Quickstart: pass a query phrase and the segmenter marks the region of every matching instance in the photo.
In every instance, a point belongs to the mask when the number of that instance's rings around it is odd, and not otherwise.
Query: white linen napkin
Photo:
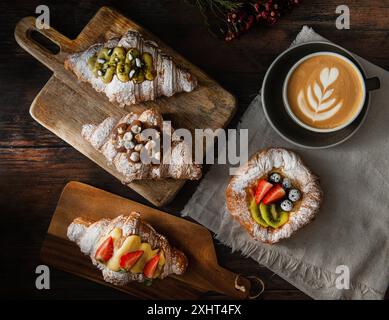
[[[325,199],[322,207],[315,220],[305,227],[299,230],[290,238],[273,245],[263,244],[252,239],[240,225],[230,216],[225,207],[225,189],[230,177],[228,165],[213,165],[184,209],[183,214],[191,217],[215,233],[218,240],[235,250],[265,266],[307,294],[316,299],[383,299],[389,283],[389,136],[389,73],[356,55],[355,57],[364,67],[368,77],[379,76],[382,88],[372,93],[370,109],[364,124],[350,140],[336,147],[320,150],[311,150],[297,147],[283,140],[269,125],[263,113],[259,94],[252,102],[242,117],[238,128],[247,128],[249,139],[249,156],[265,147],[284,147],[296,151],[312,171],[320,177]],[[338,289],[336,267],[343,265],[348,266],[350,273],[350,289]],[[305,25],[292,45],[311,41],[326,40]]]

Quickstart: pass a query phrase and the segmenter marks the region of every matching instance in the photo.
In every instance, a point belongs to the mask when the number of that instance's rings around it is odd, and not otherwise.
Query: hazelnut
[[[127,141],[131,141],[133,138],[133,134],[130,132],[126,132],[123,137],[123,139]]]
[[[142,127],[143,123],[139,120],[136,119],[132,121],[131,124],[132,125],[136,125]]]
[[[124,143],[124,147],[128,150],[130,150],[134,148],[135,147],[135,143],[132,141],[125,141]]]
[[[139,152],[133,151],[133,153],[132,151],[130,155],[129,153],[129,159],[134,162],[138,162],[140,160],[140,156]]]
[[[135,135],[135,141],[138,143],[146,142],[147,140],[145,136],[144,136],[140,133],[139,133]]]
[[[140,152],[143,147],[143,144],[137,144],[136,146],[135,144],[134,150],[139,152],[139,150]]]
[[[143,123],[139,120],[134,120],[131,122],[130,129],[133,133],[137,134],[141,132],[143,127]]]
[[[137,125],[133,125],[132,123],[131,127],[131,131],[135,134],[139,134],[142,130],[143,129],[139,126]]]
[[[122,123],[118,125],[116,130],[119,135],[123,135],[126,131],[127,127],[127,124],[123,123]]]

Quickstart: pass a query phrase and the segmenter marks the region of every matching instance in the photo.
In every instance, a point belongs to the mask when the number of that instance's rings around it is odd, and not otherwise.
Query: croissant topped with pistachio
[[[120,215],[114,219],[103,219],[95,221],[80,217],[75,219],[69,226],[67,232],[68,238],[79,246],[82,252],[90,257],[93,264],[101,270],[105,281],[117,285],[125,285],[133,281],[143,282],[150,281],[157,278],[162,279],[172,274],[180,275],[184,273],[188,263],[185,254],[170,245],[166,238],[158,233],[147,223],[140,218],[140,213],[134,212],[127,216]]]
[[[115,75],[121,82],[125,83],[132,80],[134,83],[139,84],[146,80],[151,81],[155,79],[156,74],[152,55],[147,52],[141,54],[139,50],[135,48],[129,48],[128,50],[122,47],[108,48],[103,47],[97,53],[91,56],[88,60],[88,64],[89,68],[93,73],[95,77],[99,77],[106,84],[110,83]]]
[[[171,96],[178,92],[189,92],[194,90],[197,85],[197,79],[187,71],[177,66],[170,56],[163,54],[155,42],[144,40],[140,33],[135,31],[129,31],[121,38],[113,38],[104,43],[95,44],[82,52],[71,54],[65,59],[65,68],[72,71],[81,80],[90,83],[96,91],[105,93],[111,102],[115,101],[122,106],[129,105],[145,101],[154,100],[160,96]]]

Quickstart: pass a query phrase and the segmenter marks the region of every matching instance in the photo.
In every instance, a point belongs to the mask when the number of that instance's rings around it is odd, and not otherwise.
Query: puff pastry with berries
[[[226,202],[228,211],[249,233],[255,239],[263,242],[272,244],[289,237],[297,230],[310,222],[318,211],[322,200],[322,192],[318,179],[303,163],[299,156],[294,152],[280,148],[270,148],[254,154],[250,160],[238,170],[235,176],[231,178],[226,190]]]

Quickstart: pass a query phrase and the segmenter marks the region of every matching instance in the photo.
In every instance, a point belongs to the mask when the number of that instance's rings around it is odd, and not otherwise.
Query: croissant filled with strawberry
[[[172,274],[180,275],[184,273],[187,267],[187,258],[182,252],[172,247],[166,238],[158,233],[147,223],[140,219],[140,213],[134,212],[127,216],[120,215],[114,219],[102,219],[95,222],[81,217],[75,219],[69,226],[67,232],[68,238],[72,241],[77,243],[83,253],[90,256],[93,263],[101,270],[105,281],[117,285],[125,285],[132,281],[145,282],[149,282],[157,278],[162,279]]]

